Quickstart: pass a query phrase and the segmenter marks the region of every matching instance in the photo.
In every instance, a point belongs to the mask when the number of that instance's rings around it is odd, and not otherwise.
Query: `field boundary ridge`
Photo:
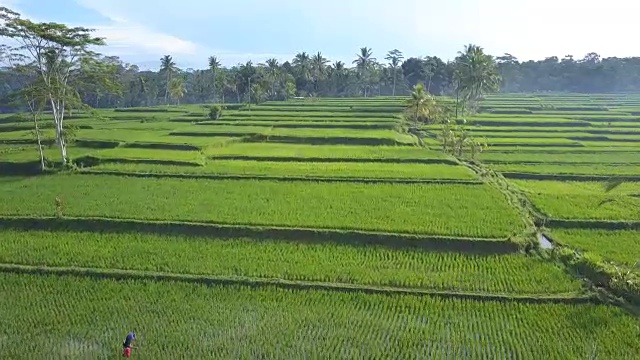
[[[203,237],[228,238],[241,238],[281,240],[316,243],[335,243],[354,246],[380,245],[391,248],[414,249],[433,251],[458,252],[482,254],[508,254],[520,252],[520,245],[508,239],[490,239],[395,233],[374,232],[355,230],[242,225],[232,224],[147,220],[106,218],[96,217],[36,217],[0,216],[0,229],[40,230],[59,231],[96,231],[118,233],[138,232],[168,235],[172,234]]]
[[[231,174],[227,175],[217,174],[159,173],[161,172],[136,172],[109,170],[81,169],[79,173],[87,175],[98,175],[117,176],[147,178],[168,178],[191,179],[228,180],[245,180],[268,181],[299,182],[359,183],[372,184],[384,183],[393,184],[428,184],[451,185],[483,185],[484,183],[480,180],[450,179],[419,179],[401,178],[397,179],[393,178],[367,178],[345,177],[322,177],[318,176],[314,177],[289,176],[249,175]]]
[[[266,278],[231,276],[197,275],[133,270],[89,268],[77,267],[51,267],[0,263],[0,272],[15,274],[48,275],[59,276],[86,277],[100,279],[110,279],[118,281],[135,280],[143,280],[163,282],[182,282],[209,285],[261,287],[275,287],[293,290],[312,290],[346,292],[358,292],[372,294],[424,296],[481,301],[516,302],[539,304],[599,304],[604,302],[594,294],[573,293],[555,294],[530,294],[526,295],[446,291],[429,289],[363,285],[357,284],[310,281],[298,281],[275,278]]]
[[[569,181],[580,181],[584,182],[603,181],[609,180],[613,176],[600,175],[555,174],[530,173],[516,172],[500,172],[506,179],[529,180],[546,180]],[[640,176],[616,175],[613,177],[628,181],[640,181]]]
[[[545,221],[545,226],[551,228],[580,229],[616,230],[640,230],[640,221],[634,220],[604,220],[582,219],[565,219],[547,218]]]
[[[454,160],[443,158],[426,158],[422,159],[416,158],[409,158],[405,159],[395,158],[342,158],[302,157],[288,156],[284,157],[273,156],[229,155],[208,156],[207,160],[231,160],[254,161],[277,162],[303,162],[326,163],[374,163],[397,164],[426,164],[424,165],[437,164],[459,166],[460,164]]]

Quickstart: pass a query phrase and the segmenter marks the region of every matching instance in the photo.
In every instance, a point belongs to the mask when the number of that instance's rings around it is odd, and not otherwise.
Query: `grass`
[[[65,358],[108,358],[120,355],[122,337],[132,329],[137,330],[139,349],[134,349],[134,357],[142,359],[177,358],[417,358],[496,358],[585,359],[595,349],[600,358],[633,358],[640,354],[640,346],[637,341],[637,320],[614,307],[594,305],[531,304],[490,302],[409,296],[368,295],[361,293],[338,293],[326,291],[301,291],[265,288],[231,287],[164,282],[97,280],[84,278],[1,274],[0,279],[0,315],[2,319],[0,357],[14,359],[50,359],[53,355]]]
[[[254,110],[248,111],[244,111],[233,114],[233,118],[245,118],[278,117],[284,119],[296,118],[299,119],[309,119],[320,118],[324,119],[339,118],[352,118],[356,121],[371,121],[371,119],[391,119],[395,121],[399,121],[398,113],[400,112],[385,114],[370,112],[356,112],[334,111],[325,110],[321,111],[291,111],[291,109],[265,110],[258,108],[254,108]]]
[[[112,130],[82,130],[78,132],[78,140],[88,140],[117,141],[127,143],[155,143],[178,144],[189,144],[199,146],[219,146],[229,142],[235,141],[238,137],[228,136],[194,137],[190,136],[176,136],[170,135],[170,130],[158,131],[138,131],[123,129],[116,129]]]
[[[338,145],[315,145],[293,144],[258,143],[237,143],[226,147],[222,147],[211,149],[205,152],[207,155],[215,157],[250,157],[257,156],[281,158],[319,158],[332,159],[337,158],[360,159],[443,159],[448,158],[440,152],[412,146],[360,146]]]
[[[36,144],[25,147],[19,147],[20,150],[3,153],[0,161],[7,162],[36,162],[40,160],[39,152]],[[72,159],[87,155],[96,151],[96,149],[81,147],[70,146],[67,150],[67,155]],[[45,158],[51,161],[60,161],[61,157],[60,148],[53,146],[51,147],[47,146],[43,146],[43,151]]]
[[[162,150],[146,149],[142,148],[116,148],[112,149],[108,149],[95,151],[90,155],[100,159],[134,159],[167,160],[188,161],[197,162],[202,162],[203,158],[202,153],[197,151]]]
[[[222,180],[158,179],[87,175],[60,175],[56,176],[32,178],[20,182],[0,185],[0,214],[26,216],[52,216],[55,212],[55,197],[61,198],[64,203],[64,213],[69,216],[78,216],[214,222],[218,223],[348,229],[390,232],[496,238],[503,238],[523,228],[523,222],[499,191],[484,185],[469,186],[448,184],[369,184]]]
[[[640,262],[640,233],[636,231],[622,230],[613,231],[607,230],[583,229],[552,229],[552,235],[554,240],[562,244],[578,250],[593,253],[607,260],[626,265],[633,266],[635,262]]]
[[[227,129],[230,127],[244,127],[248,126],[253,127],[257,126],[279,128],[289,128],[293,129],[300,128],[313,128],[322,129],[331,128],[336,129],[340,128],[351,129],[393,129],[397,124],[391,122],[389,123],[361,122],[339,122],[335,121],[327,122],[314,121],[316,122],[302,121],[229,121],[217,120],[215,121],[206,121],[198,122],[197,125],[212,128],[214,129],[223,127]],[[202,128],[206,130],[208,128]]]
[[[293,114],[284,112],[279,114],[256,114],[252,112],[248,114],[239,114],[223,115],[220,121],[224,122],[251,123],[255,123],[259,124],[272,122],[275,123],[288,123],[292,122],[309,124],[320,123],[338,123],[343,124],[360,123],[364,122],[369,123],[388,125],[398,124],[399,118],[388,116],[381,116],[378,114],[370,114],[363,116],[346,116],[343,114],[334,114],[326,116],[318,116],[318,114],[301,114],[295,113]],[[197,121],[200,119],[194,118],[175,118],[172,120],[186,120]]]
[[[596,150],[590,153],[573,153],[569,152],[561,153],[546,153],[542,152],[536,153],[524,153],[514,152],[510,153],[490,152],[481,153],[479,157],[483,162],[492,163],[559,163],[592,164],[599,163],[604,166],[611,163],[620,164],[636,164],[640,165],[640,156],[634,152],[623,153],[617,152],[599,152]]]
[[[400,134],[392,130],[372,130],[350,129],[292,129],[276,128],[264,126],[260,127],[242,126],[194,126],[189,128],[185,128],[171,134],[179,136],[183,133],[194,134],[189,136],[214,136],[219,133],[228,134],[233,134],[233,136],[257,135],[274,136],[311,137],[342,137],[365,138],[395,138]]]
[[[190,128],[184,128],[179,131],[174,131],[169,135],[176,136],[202,137],[221,136],[231,136],[236,137],[243,136],[260,135],[264,137],[320,138],[388,139],[396,140],[404,143],[411,144],[415,142],[412,136],[401,134],[392,130],[373,130],[351,129],[293,129],[266,127],[234,126],[194,126]]]
[[[333,178],[358,178],[411,179],[455,179],[472,180],[478,177],[466,167],[460,166],[437,164],[405,164],[381,163],[299,162],[285,162],[238,160],[209,160],[206,165],[200,167],[141,164],[126,164],[112,163],[102,164],[92,169],[99,170],[154,173],[164,173],[229,175],[266,176],[322,177]]]
[[[425,252],[417,250],[391,250],[385,247],[370,245],[356,247],[329,243],[320,244],[274,240],[224,239],[127,233],[20,231],[0,231],[3,240],[0,244],[0,262],[17,264],[135,270],[222,276],[237,276],[312,281],[349,283],[378,286],[394,286],[456,291],[483,292],[499,294],[561,294],[581,290],[581,284],[554,265],[539,258],[525,256],[520,254],[493,256],[466,255],[458,253]],[[135,256],[122,256],[122,249],[126,249]]]
[[[605,194],[603,183],[593,182],[569,182],[525,180],[512,180],[516,185],[523,190],[536,207],[552,218],[571,219],[616,220],[640,220],[640,202],[636,196],[639,190],[638,183],[628,183],[608,194]]]
[[[592,175],[599,175],[604,176],[619,175],[640,176],[640,164],[634,165],[618,165],[596,164],[567,164],[563,165],[547,164],[515,164],[491,164],[491,168],[497,171],[504,172],[535,173],[533,174],[559,174]]]
[[[487,142],[489,145],[496,144],[505,144],[507,145],[512,144],[516,144],[524,146],[533,145],[544,145],[548,146],[561,145],[579,145],[576,141],[568,139],[560,138],[487,138]]]

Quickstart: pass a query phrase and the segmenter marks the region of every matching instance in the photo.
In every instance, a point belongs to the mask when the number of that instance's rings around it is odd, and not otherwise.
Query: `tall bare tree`
[[[56,138],[56,142],[60,148],[63,166],[68,164],[67,148],[64,132],[65,112],[71,101],[77,97],[77,92],[73,85],[73,81],[81,65],[86,59],[98,57],[96,53],[90,50],[90,47],[105,45],[104,39],[92,36],[93,29],[81,27],[69,27],[65,25],[56,23],[35,23],[30,20],[21,18],[20,14],[5,7],[0,7],[0,36],[11,39],[15,44],[8,47],[13,57],[19,63],[26,65],[31,65],[35,73],[41,80],[41,90],[45,93],[53,114]]]

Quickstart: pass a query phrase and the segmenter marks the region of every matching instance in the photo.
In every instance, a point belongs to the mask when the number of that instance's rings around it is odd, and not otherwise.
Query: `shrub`
[[[217,120],[221,118],[222,114],[222,107],[218,105],[214,105],[210,107],[209,114],[209,118],[212,120]]]

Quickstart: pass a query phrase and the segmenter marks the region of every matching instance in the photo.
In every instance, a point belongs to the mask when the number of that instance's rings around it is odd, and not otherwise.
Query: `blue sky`
[[[474,43],[484,47],[490,54],[499,55],[508,52],[523,60],[571,54],[578,58],[593,50],[604,56],[640,56],[640,42],[622,39],[634,39],[638,33],[636,16],[640,11],[640,3],[636,0],[610,0],[606,2],[567,0],[328,0],[320,1],[292,0],[0,0],[0,5],[9,7],[36,21],[52,21],[95,28],[100,36],[106,37],[109,45],[101,51],[146,68],[155,68],[161,55],[171,54],[180,67],[203,68],[209,55],[217,55],[226,66],[251,60],[259,63],[271,57],[289,61],[299,51],[314,53],[320,50],[325,57],[350,63],[360,47],[367,46],[373,49],[375,56],[381,61],[388,50],[398,48],[408,56],[436,55],[449,60],[466,44]]]

